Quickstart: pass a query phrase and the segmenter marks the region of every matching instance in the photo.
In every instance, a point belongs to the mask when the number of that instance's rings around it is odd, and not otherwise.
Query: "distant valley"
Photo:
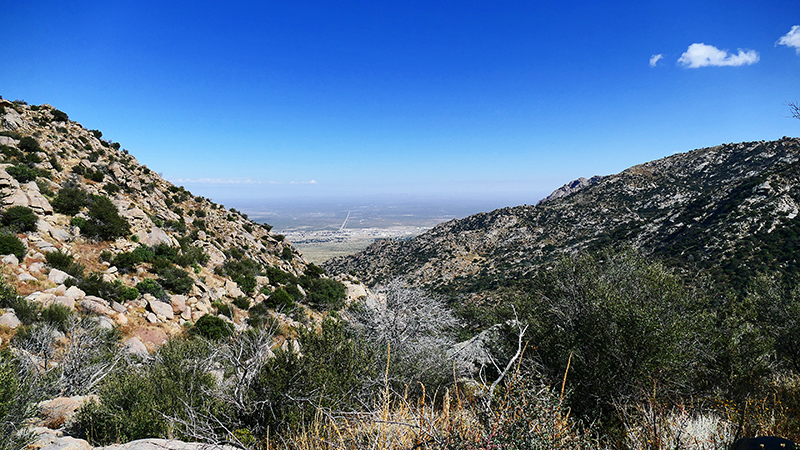
[[[472,198],[398,197],[371,196],[362,198],[327,202],[320,200],[311,201],[233,200],[223,202],[245,212],[251,220],[272,225],[274,231],[284,235],[289,242],[301,251],[306,261],[319,264],[331,258],[353,254],[363,250],[376,241],[381,239],[406,240],[421,234],[439,224],[450,220],[463,218],[481,211],[488,211],[511,204],[514,200],[501,197],[491,198]],[[543,195],[532,195],[529,203],[534,203]]]

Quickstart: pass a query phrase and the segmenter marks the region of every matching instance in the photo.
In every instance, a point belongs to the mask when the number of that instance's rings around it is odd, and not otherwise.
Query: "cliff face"
[[[566,185],[538,205],[505,208],[444,223],[409,241],[380,241],[356,255],[329,260],[323,266],[333,273],[352,273],[371,285],[400,275],[425,286],[447,292],[486,292],[498,287],[520,284],[533,271],[561,255],[608,245],[629,245],[681,264],[688,263],[706,268],[736,285],[758,270],[777,270],[791,276],[797,275],[795,235],[800,235],[800,163],[800,138],[784,138],[778,141],[730,144],[690,151],[632,167],[620,173]]]

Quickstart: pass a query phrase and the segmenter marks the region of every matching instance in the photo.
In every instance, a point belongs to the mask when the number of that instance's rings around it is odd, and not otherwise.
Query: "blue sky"
[[[629,166],[679,152],[722,143],[800,135],[800,121],[788,118],[787,101],[800,101],[800,21],[797,1],[562,2],[381,1],[377,2],[211,2],[207,1],[63,2],[30,0],[3,5],[4,38],[0,51],[0,96],[54,105],[88,128],[98,129],[171,181],[216,200],[240,199],[343,198],[371,194],[493,198],[498,206],[534,202],[550,191],[576,177],[619,172]]]

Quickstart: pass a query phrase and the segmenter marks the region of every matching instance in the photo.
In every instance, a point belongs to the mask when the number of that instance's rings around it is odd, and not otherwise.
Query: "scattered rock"
[[[21,321],[19,320],[14,312],[6,312],[0,316],[0,329],[15,329],[21,325]]]
[[[39,416],[41,420],[38,425],[52,429],[56,429],[61,427],[69,422],[76,411],[85,403],[92,400],[97,401],[98,397],[96,395],[85,396],[61,397],[42,402],[38,404]]]
[[[56,284],[63,284],[71,276],[65,272],[58,269],[52,269],[48,275],[48,280]]]
[[[145,357],[149,356],[149,352],[143,342],[137,337],[132,337],[124,341],[125,348],[129,353]]]
[[[16,255],[10,254],[11,255],[7,255],[3,256],[1,260],[3,264],[18,265],[19,261]]]
[[[175,319],[174,318],[173,306],[169,304],[156,300],[147,302],[151,311],[157,315],[164,317],[169,320]]]

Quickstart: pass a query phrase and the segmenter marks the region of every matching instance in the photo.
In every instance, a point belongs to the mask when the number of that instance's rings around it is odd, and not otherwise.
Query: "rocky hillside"
[[[409,241],[382,240],[355,255],[330,260],[323,265],[332,273],[350,273],[371,284],[400,276],[443,292],[485,292],[496,288],[523,284],[531,272],[563,254],[610,245],[627,244],[674,262],[706,269],[738,289],[757,271],[779,271],[790,277],[799,275],[797,252],[800,236],[800,139],[786,137],[778,141],[729,144],[690,151],[632,167],[620,173],[569,184],[538,204],[505,208],[444,223]]]
[[[117,325],[136,351],[149,352],[169,335],[183,332],[185,323],[194,323],[206,314],[217,316],[238,329],[245,328],[249,305],[265,304],[264,312],[300,303],[311,307],[306,314],[331,307],[329,301],[341,302],[346,286],[326,278],[318,267],[307,265],[300,254],[278,234],[270,232],[270,226],[255,223],[234,209],[228,209],[172,184],[139,162],[117,143],[103,140],[101,131],[87,129],[68,118],[67,114],[47,105],[38,106],[0,100],[0,201],[2,205],[0,245],[6,282],[41,309],[57,303],[73,311],[95,314],[108,328]],[[9,339],[20,322],[26,320],[10,307],[0,317],[0,339]],[[291,324],[296,322],[280,314],[275,315]],[[348,284],[352,292],[359,293],[359,286]],[[327,295],[330,287],[337,293]]]

